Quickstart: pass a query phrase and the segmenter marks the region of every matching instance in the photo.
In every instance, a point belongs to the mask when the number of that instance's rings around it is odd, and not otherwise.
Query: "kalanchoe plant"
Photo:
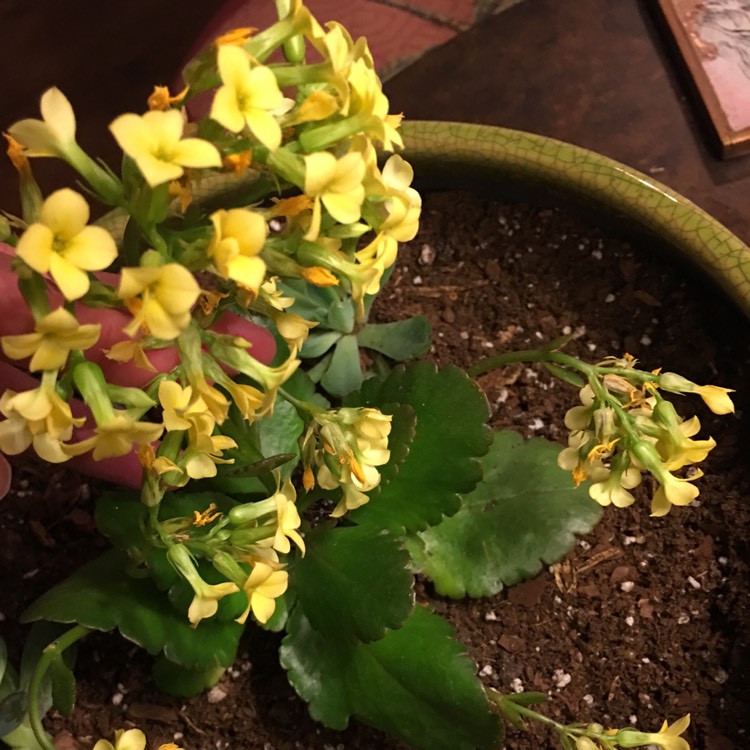
[[[77,142],[74,109],[57,88],[42,95],[42,120],[26,119],[8,128],[9,155],[20,175],[22,214],[0,225],[32,323],[26,331],[2,337],[2,351],[38,378],[35,387],[0,397],[0,450],[11,456],[29,449],[52,464],[89,454],[96,461],[129,456],[141,490],[105,491],[96,502],[96,523],[113,547],[43,595],[23,615],[37,624],[21,676],[0,658],[0,734],[10,747],[51,748],[41,715],[51,704],[66,716],[75,702],[70,647],[93,630],[116,630],[154,655],[154,679],[165,691],[188,696],[215,684],[235,658],[240,635],[249,626],[284,632],[280,661],[316,720],[342,730],[353,716],[420,748],[455,750],[498,747],[504,719],[515,725],[529,718],[551,724],[566,750],[651,746],[685,750],[686,717],[654,734],[552,722],[531,708],[543,695],[500,695],[485,688],[450,626],[414,595],[414,573],[422,572],[447,596],[491,595],[558,559],[599,520],[599,505],[628,506],[644,471],[658,480],[651,513],[660,515],[695,498],[699,473],[683,474],[706,457],[714,441],[692,439],[700,427],[696,418],[683,422],[663,393],[698,392],[717,414],[733,410],[726,389],[695,385],[674,373],[642,372],[628,356],[591,365],[561,352],[563,341],[539,350],[502,355],[476,365],[474,374],[515,361],[539,362],[580,389],[581,403],[565,415],[571,441],[557,459],[551,443],[487,429],[488,403],[468,373],[423,362],[392,367],[392,361],[413,359],[429,349],[429,325],[421,318],[381,325],[367,323],[369,308],[396,260],[398,244],[416,236],[421,203],[409,164],[400,155],[376,156],[401,148],[400,115],[390,114],[367,45],[334,22],[321,27],[299,0],[281,4],[281,20],[259,34],[241,30],[221,37],[186,67],[184,91],[153,90],[146,114],[123,113],[109,127],[124,153],[120,175],[91,158]],[[45,156],[64,159],[80,174],[86,194],[66,188],[43,197],[28,159]],[[98,742],[94,750],[143,750],[146,737],[137,729]],[[213,97],[204,117],[186,106],[201,91]],[[90,223],[89,198],[112,209],[102,220]],[[374,370],[363,372],[359,347],[369,348]],[[259,332],[275,339],[275,352],[257,347]],[[286,62],[269,62],[280,47]]]

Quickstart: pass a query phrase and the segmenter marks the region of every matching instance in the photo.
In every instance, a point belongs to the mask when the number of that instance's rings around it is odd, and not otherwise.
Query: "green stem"
[[[43,727],[40,707],[41,689],[43,680],[52,661],[68,648],[89,633],[90,629],[81,625],[77,625],[45,647],[32,675],[28,689],[28,695],[29,701],[28,710],[30,726],[37,740],[44,750],[56,750],[55,746],[51,743]]]
[[[299,411],[304,412],[308,415],[313,417],[324,412],[324,409],[310,402],[304,401],[296,398],[283,388],[278,388],[278,394],[297,409]]]
[[[574,357],[557,351],[541,350],[520,350],[493,356],[480,361],[468,369],[468,373],[472,378],[497,368],[516,363],[551,362],[577,370],[588,376],[599,369]]]

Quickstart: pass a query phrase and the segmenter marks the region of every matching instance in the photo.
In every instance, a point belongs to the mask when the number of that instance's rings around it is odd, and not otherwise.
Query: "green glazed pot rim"
[[[444,183],[452,178],[469,178],[475,174],[483,181],[521,180],[567,193],[616,213],[664,241],[687,262],[711,278],[746,315],[750,318],[750,248],[718,221],[682,195],[639,171],[593,151],[540,135],[499,127],[456,122],[430,121],[405,121],[401,129],[405,146],[404,155],[420,178]]]

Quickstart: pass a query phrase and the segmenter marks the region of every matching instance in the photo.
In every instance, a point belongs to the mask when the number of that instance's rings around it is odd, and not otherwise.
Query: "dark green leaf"
[[[132,547],[142,548],[145,540],[144,531],[148,510],[140,500],[140,495],[136,491],[105,491],[97,500],[95,510],[95,519],[97,527],[109,540],[116,547],[126,550]]]
[[[315,530],[306,535],[306,556],[295,559],[290,572],[298,598],[298,604],[314,628],[327,637],[349,642],[354,638],[364,641],[373,641],[383,637],[387,628],[395,629],[401,626],[413,607],[413,576],[408,569],[409,557],[394,537],[367,527],[338,527],[340,528]]]
[[[376,350],[397,361],[402,361],[416,358],[425,354],[430,348],[432,331],[430,321],[424,316],[420,315],[405,320],[381,324],[369,324],[364,326],[357,335],[359,346]]]
[[[465,498],[462,509],[451,518],[419,535],[420,540],[409,540],[408,547],[418,568],[433,580],[439,593],[453,597],[493,595],[504,588],[534,576],[544,567],[562,558],[575,544],[576,535],[588,533],[601,518],[601,507],[589,498],[586,487],[575,488],[569,474],[558,468],[556,461],[561,446],[540,438],[525,441],[512,431],[497,432],[492,448],[484,461],[485,476],[481,484]]]
[[[331,308],[341,303],[340,293],[334,287],[319,287],[300,279],[287,278],[277,284],[278,288],[287,296],[294,298],[294,305],[288,310],[301,316],[307,320],[324,324],[328,322],[328,315]]]
[[[27,708],[27,696],[25,691],[16,691],[8,695],[0,701],[0,739],[17,729],[25,720]]]
[[[93,629],[107,631],[117,628],[124,637],[141,646],[153,655],[163,651],[166,657],[190,669],[203,669],[216,666],[228,666],[233,662],[243,627],[233,621],[221,622],[215,619],[205,620],[193,629],[188,620],[174,609],[163,592],[159,590],[150,578],[133,579],[124,572],[128,563],[127,555],[118,550],[111,550],[82,568],[34,602],[22,615],[23,622],[45,619],[57,622],[71,623],[75,622]]]
[[[214,686],[225,672],[225,667],[219,666],[198,670],[188,669],[167,659],[162,655],[158,655],[153,663],[152,674],[157,687],[161,690],[171,695],[182,697],[192,697]]]
[[[399,738],[414,748],[428,750],[473,750],[477,748],[496,748],[501,738],[500,719],[492,712],[472,663],[462,646],[454,639],[451,627],[441,618],[422,607],[416,607],[401,629],[389,631],[384,638],[370,643],[343,643],[335,638],[327,638],[313,628],[298,608],[292,614],[288,634],[282,644],[280,656],[294,689],[309,703],[311,716],[330,727],[343,730],[352,716]]]
[[[430,362],[420,362],[406,367],[398,365],[384,381],[373,379],[366,381],[360,391],[346,399],[347,406],[383,407],[388,404],[406,404],[413,409],[417,419],[415,437],[395,479],[369,493],[371,499],[367,504],[348,515],[355,522],[387,529],[395,533],[414,532],[441,522],[444,516],[453,515],[460,507],[460,493],[470,492],[482,478],[481,462],[477,459],[486,453],[491,439],[491,433],[485,424],[489,414],[486,398],[474,381],[458,368],[450,366],[438,371]]]
[[[52,705],[65,717],[69,716],[72,712],[75,704],[76,696],[76,683],[74,675],[71,669],[65,663],[60,653],[50,663],[48,675],[50,675],[52,696]]]
[[[356,335],[346,335],[339,340],[334,349],[330,364],[321,379],[321,384],[326,391],[336,396],[343,397],[360,387],[363,379],[360,362]]]
[[[309,379],[315,384],[319,383],[322,378],[326,373],[332,361],[333,353],[329,352],[318,362],[306,372]]]
[[[319,332],[311,331],[300,352],[300,357],[304,359],[315,358],[320,357],[332,347],[343,335],[341,332],[329,330],[323,330]]]

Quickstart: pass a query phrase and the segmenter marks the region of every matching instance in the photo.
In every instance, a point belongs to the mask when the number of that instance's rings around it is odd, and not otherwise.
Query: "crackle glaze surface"
[[[564,190],[626,217],[662,239],[714,280],[746,314],[750,317],[750,248],[721,224],[693,203],[664,185],[640,172],[594,152],[549,138],[519,131],[489,126],[435,121],[408,121],[402,127],[406,149],[405,157],[415,166],[415,172],[433,178],[465,177],[474,171],[496,180],[524,180]]]

